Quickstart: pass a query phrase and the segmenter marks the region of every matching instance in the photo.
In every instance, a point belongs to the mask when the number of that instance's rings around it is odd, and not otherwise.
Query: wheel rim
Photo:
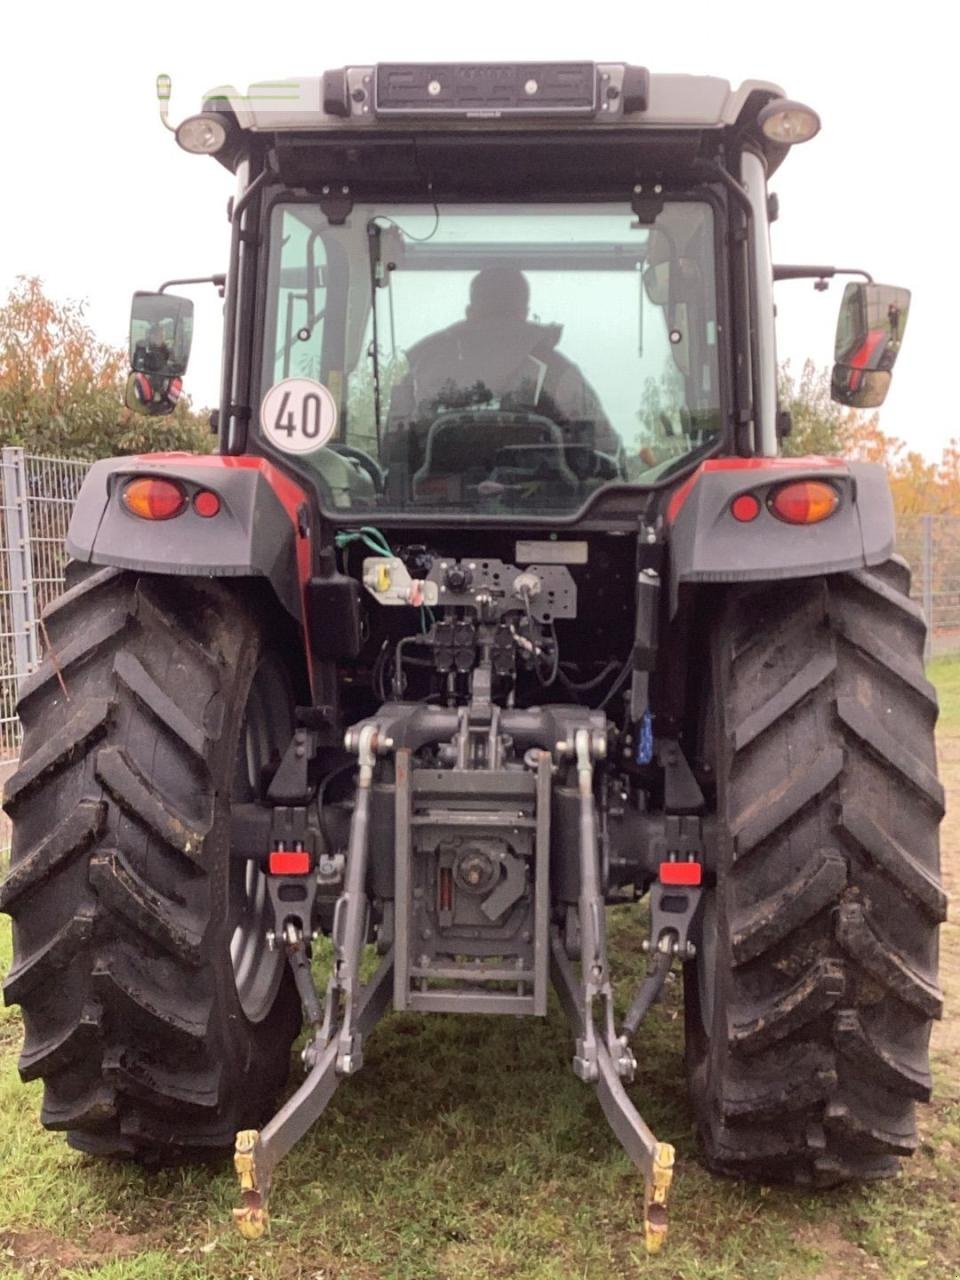
[[[229,946],[239,1004],[250,1022],[262,1021],[273,1006],[283,974],[285,959],[282,950],[270,951],[266,933],[273,925],[273,913],[268,894],[266,876],[254,862],[232,858],[230,876],[231,920],[235,922]],[[259,796],[261,771],[289,741],[293,728],[289,688],[282,672],[268,662],[261,662],[252,683],[239,745],[233,796],[234,802],[251,801]]]

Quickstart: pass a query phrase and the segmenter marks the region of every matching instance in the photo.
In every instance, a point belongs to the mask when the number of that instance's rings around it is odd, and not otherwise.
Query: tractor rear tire
[[[947,909],[939,878],[938,826],[944,810],[935,752],[936,694],[923,675],[924,624],[921,612],[908,598],[909,572],[896,558],[873,570],[732,591],[713,628],[712,688],[703,755],[716,771],[719,844],[715,886],[705,896],[697,959],[684,967],[688,1080],[707,1163],[717,1171],[759,1179],[825,1185],[892,1174],[917,1145],[914,1105],[931,1097],[928,1049],[931,1021],[942,1014],[942,996],[937,984],[937,933]]]
[[[7,783],[4,804],[13,821],[12,868],[0,891],[0,907],[14,919],[14,961],[4,987],[6,1002],[21,1004],[26,1035],[19,1065],[23,1080],[43,1079],[42,1122],[83,1151],[149,1160],[214,1152],[233,1145],[236,1130],[261,1124],[288,1075],[291,1045],[299,1026],[299,1004],[281,955],[266,950],[263,878],[257,868],[230,859],[230,800],[254,798],[260,769],[290,740],[294,701],[283,661],[271,652],[264,628],[238,594],[215,582],[150,576],[73,565],[66,592],[44,615],[50,653],[22,687],[19,708],[25,734],[19,769]]]

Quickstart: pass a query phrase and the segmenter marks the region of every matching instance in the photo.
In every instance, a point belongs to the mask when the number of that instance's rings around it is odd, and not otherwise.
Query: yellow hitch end
[[[261,1190],[258,1184],[256,1164],[256,1153],[260,1134],[255,1129],[237,1132],[235,1147],[234,1162],[241,1189],[241,1207],[233,1210],[234,1221],[241,1235],[248,1240],[260,1238],[266,1233],[268,1217]]]
[[[242,1237],[248,1240],[260,1239],[265,1233],[268,1223],[267,1211],[258,1204],[245,1204],[240,1208],[235,1208],[233,1212],[234,1222]]]
[[[651,1177],[646,1189],[645,1202],[645,1238],[646,1250],[650,1255],[659,1252],[667,1237],[667,1215],[666,1204],[673,1176],[675,1157],[673,1145],[666,1143],[658,1143],[654,1155]]]
[[[234,1164],[240,1183],[241,1191],[258,1191],[256,1178],[255,1159],[255,1152],[259,1136],[259,1132],[255,1130],[246,1130],[237,1132],[235,1145]]]

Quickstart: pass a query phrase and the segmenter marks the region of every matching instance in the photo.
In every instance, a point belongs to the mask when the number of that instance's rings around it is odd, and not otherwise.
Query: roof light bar
[[[600,108],[598,70],[592,62],[550,63],[532,62],[476,64],[443,63],[429,64],[380,64],[376,67],[374,109],[378,116],[442,115],[472,117],[534,115],[593,116]]]

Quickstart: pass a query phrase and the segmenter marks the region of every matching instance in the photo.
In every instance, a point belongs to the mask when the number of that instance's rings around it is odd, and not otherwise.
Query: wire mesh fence
[[[898,518],[897,548],[911,566],[913,575],[911,594],[922,605],[928,624],[928,657],[960,651],[960,516],[923,514]]]
[[[42,609],[62,591],[66,556],[64,541],[72,509],[89,464],[79,461],[30,455],[17,448],[4,448],[0,454],[0,615],[0,764],[16,758],[20,743],[20,729],[16,714],[17,686],[38,666],[42,650]]]

